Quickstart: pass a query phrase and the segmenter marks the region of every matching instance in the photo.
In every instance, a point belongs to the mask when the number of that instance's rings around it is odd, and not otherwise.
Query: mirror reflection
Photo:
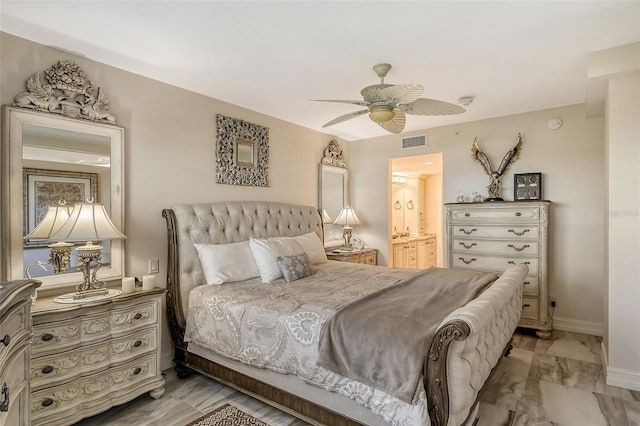
[[[325,247],[329,247],[342,244],[341,226],[332,224],[337,218],[343,208],[348,205],[348,169],[343,167],[339,167],[321,164],[319,175],[319,207],[323,217],[325,238],[324,239]]]
[[[65,117],[61,115],[33,111],[29,109],[12,106],[3,106],[2,159],[2,213],[0,217],[2,237],[0,261],[3,280],[16,280],[31,276],[41,280],[44,288],[65,288],[82,282],[85,268],[78,268],[78,247],[90,240],[102,247],[101,260],[94,261],[97,281],[111,281],[119,279],[124,275],[124,241],[100,232],[97,239],[83,231],[83,237],[59,237],[56,229],[61,232],[64,217],[73,215],[73,206],[79,202],[87,203],[88,197],[96,207],[105,207],[105,212],[117,230],[124,230],[124,202],[123,179],[124,129],[118,126]]]
[[[24,225],[23,234],[32,237],[25,240],[23,253],[24,265],[29,265],[40,260],[50,260],[45,269],[40,263],[38,268],[29,268],[29,276],[36,277],[78,271],[77,255],[62,254],[67,257],[66,262],[54,254],[63,243],[52,244],[48,240],[62,225],[50,227],[45,219],[47,213],[54,214],[53,218],[61,218],[66,210],[67,218],[75,203],[83,203],[90,199],[105,205],[106,211],[110,212],[111,141],[108,137],[25,124],[22,129],[23,145],[22,151],[23,161]],[[110,265],[111,246],[109,241],[103,241],[102,263],[106,265]],[[46,225],[47,232],[33,233],[39,225]]]

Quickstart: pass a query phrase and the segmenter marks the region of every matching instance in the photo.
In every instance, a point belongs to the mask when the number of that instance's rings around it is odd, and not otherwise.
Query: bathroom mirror
[[[44,204],[43,197],[37,198],[31,193],[39,180],[49,188],[49,202],[54,203],[59,198],[72,198],[70,186],[81,185],[82,178],[89,182],[94,175],[95,185],[88,191],[96,201],[105,205],[106,210],[115,226],[124,233],[124,129],[118,126],[70,118],[55,114],[49,114],[12,106],[3,106],[2,157],[2,237],[1,256],[3,281],[26,278],[25,267],[37,260],[48,261],[48,250],[45,244],[29,244],[23,238],[35,224],[44,207],[37,203]],[[98,279],[106,281],[119,279],[123,276],[125,251],[123,240],[101,241],[104,265],[98,270]],[[38,267],[31,270],[31,275],[43,282],[43,287],[60,287],[73,286],[82,281],[82,273],[72,271],[54,276],[51,264],[46,273]],[[25,185],[26,179],[32,178],[36,183]],[[73,267],[76,256],[74,249],[71,256]]]
[[[347,168],[333,166],[322,164],[319,167],[319,199],[318,203],[321,214],[322,213],[326,231],[331,222],[337,218],[342,208],[349,204],[348,191],[348,184],[349,174]],[[335,245],[335,241],[328,239],[325,232],[325,246]],[[340,238],[339,243],[343,243]]]

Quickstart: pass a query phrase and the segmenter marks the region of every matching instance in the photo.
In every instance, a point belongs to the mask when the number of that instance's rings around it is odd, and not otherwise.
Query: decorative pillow
[[[284,276],[277,262],[277,256],[287,256],[304,253],[303,249],[300,246],[292,237],[274,237],[267,239],[257,239],[251,238],[249,244],[252,255],[263,283],[270,283]]]
[[[223,283],[247,280],[259,276],[259,272],[252,255],[248,240],[243,242],[226,244],[194,244],[200,260],[206,280],[208,285],[218,285]]]
[[[292,282],[304,277],[309,276],[315,273],[312,268],[309,256],[305,253],[287,256],[277,256],[277,262],[282,271],[284,279],[288,283]]]
[[[299,236],[294,237],[295,241],[301,246],[304,251],[309,257],[311,264],[317,264],[326,263],[327,259],[324,247],[321,240],[315,232],[309,232],[309,233]]]

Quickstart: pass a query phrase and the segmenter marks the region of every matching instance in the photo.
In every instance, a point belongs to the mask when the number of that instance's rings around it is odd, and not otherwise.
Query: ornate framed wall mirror
[[[112,222],[119,230],[124,231],[124,129],[114,125],[66,117],[61,114],[44,113],[14,106],[3,106],[2,156],[2,239],[1,256],[3,280],[23,279],[27,276],[26,267],[38,260],[47,262],[50,254],[46,244],[29,244],[23,239],[46,209],[46,203],[53,204],[60,198],[72,205],[75,200],[65,200],[73,197],[74,189],[82,185],[82,179],[91,182],[91,175],[96,182],[93,186],[80,191],[79,198],[89,194],[94,201],[103,204]],[[103,248],[103,265],[98,271],[98,279],[108,281],[122,278],[124,271],[125,248],[122,240],[100,241]],[[70,269],[65,273],[54,274],[51,264],[46,271],[41,267],[31,268],[30,275],[44,282],[42,289],[74,286],[82,281],[82,274],[74,269],[74,254],[72,254]]]
[[[348,185],[349,173],[348,169],[321,164],[320,167],[320,189],[319,206],[323,216],[324,223],[330,223],[337,218],[342,208],[348,204]]]
[[[344,162],[341,150],[336,140],[332,140],[325,150],[324,156],[319,167],[319,177],[318,206],[323,218],[325,234],[324,243],[325,247],[329,247],[343,244],[342,235],[340,229],[336,224],[337,232],[332,232],[331,226],[333,221],[337,218],[342,208],[349,204],[349,171]]]

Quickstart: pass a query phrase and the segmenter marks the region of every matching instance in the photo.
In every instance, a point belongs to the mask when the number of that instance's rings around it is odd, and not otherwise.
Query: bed
[[[322,325],[363,297],[373,297],[364,287],[374,284],[386,291],[397,291],[398,284],[412,279],[414,271],[331,261],[313,266],[316,273],[289,284],[281,278],[268,285],[260,285],[260,278],[217,286],[208,285],[198,251],[207,244],[219,247],[270,238],[313,236],[322,239],[322,219],[314,207],[267,202],[217,202],[208,204],[179,205],[163,211],[168,233],[167,315],[174,346],[174,359],[179,378],[195,370],[313,424],[320,425],[357,425],[416,424],[437,426],[471,424],[477,413],[479,393],[502,357],[509,353],[511,338],[521,314],[522,283],[527,273],[526,265],[512,266],[469,302],[450,312],[434,327],[435,333],[425,346],[414,396],[410,401],[372,386],[315,365],[318,335],[288,333],[308,344],[304,349],[296,349],[277,332],[254,332],[265,325],[284,321],[261,317],[254,320],[247,312],[272,310],[271,305],[255,306],[237,315],[253,327],[253,334],[264,340],[273,335],[274,341],[279,339],[278,354],[281,364],[263,365],[264,356],[250,344],[240,347],[232,337],[239,325],[231,320],[232,330],[204,331],[205,316],[224,316],[218,308],[220,299],[237,311],[240,300],[253,301],[256,293],[262,292],[272,301],[298,306],[297,297],[290,294],[293,288],[305,288],[311,292],[315,311],[323,313],[319,321]],[[326,282],[341,286],[337,296],[327,296]],[[289,318],[299,318],[300,312],[288,311]],[[281,358],[286,351],[293,351],[287,359]],[[443,275],[456,270],[439,270]]]

